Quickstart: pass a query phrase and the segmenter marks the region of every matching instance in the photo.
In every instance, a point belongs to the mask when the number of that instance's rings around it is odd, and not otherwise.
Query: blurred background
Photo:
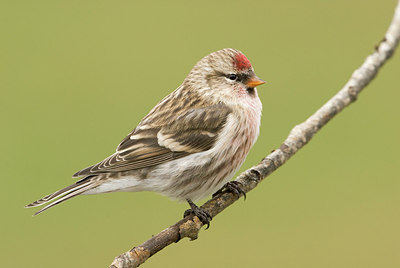
[[[355,0],[320,1],[316,0],[294,1],[70,1],[2,1],[0,5],[0,69],[1,163],[2,167],[0,249],[2,267],[108,267],[114,257],[141,243],[181,218],[187,204],[180,204],[153,193],[120,193],[77,197],[36,217],[31,217],[36,209],[22,209],[26,204],[74,182],[71,176],[76,171],[98,162],[113,152],[118,144],[156,103],[178,86],[196,62],[209,53],[228,46],[242,50],[252,62],[257,74],[269,83],[259,87],[259,94],[264,106],[260,136],[241,170],[256,164],[284,140],[293,126],[303,121],[339,90],[381,39],[393,16],[396,0],[375,1]],[[201,231],[199,240],[193,242],[186,240],[170,246],[147,261],[145,267],[400,267],[400,218],[399,143],[400,51],[397,52],[355,103],[337,116],[300,152],[253,191],[214,219],[209,230]]]

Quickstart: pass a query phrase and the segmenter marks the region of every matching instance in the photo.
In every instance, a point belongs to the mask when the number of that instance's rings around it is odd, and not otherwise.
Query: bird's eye
[[[231,80],[236,80],[237,79],[237,75],[235,74],[229,74],[228,73],[227,78]]]

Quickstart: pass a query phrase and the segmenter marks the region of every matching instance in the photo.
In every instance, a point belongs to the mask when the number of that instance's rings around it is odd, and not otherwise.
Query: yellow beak
[[[246,84],[249,87],[253,88],[262,84],[266,83],[266,82],[255,75],[249,79]]]

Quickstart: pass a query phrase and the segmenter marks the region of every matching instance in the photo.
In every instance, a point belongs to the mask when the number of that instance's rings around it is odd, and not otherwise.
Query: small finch
[[[77,172],[72,177],[83,177],[73,184],[28,205],[25,207],[34,207],[52,202],[34,214],[36,215],[51,207],[75,196],[113,192],[126,192],[153,191],[177,200],[186,200],[192,208],[186,213],[193,213],[208,225],[211,218],[207,213],[196,206],[193,202],[213,193],[229,181],[241,166],[259,134],[260,121],[262,106],[255,87],[266,82],[256,76],[253,68],[246,56],[236,49],[227,48],[212,53],[200,60],[194,67],[178,88],[162,100],[146,115],[135,129],[118,145],[116,152],[99,163]],[[234,188],[235,184],[231,183],[225,188]]]

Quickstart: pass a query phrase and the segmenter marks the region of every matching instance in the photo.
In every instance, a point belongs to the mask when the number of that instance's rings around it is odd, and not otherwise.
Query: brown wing
[[[133,170],[157,165],[195,153],[209,150],[214,144],[218,138],[219,131],[224,125],[231,111],[225,104],[218,104],[206,107],[190,109],[186,113],[173,117],[169,124],[161,126],[158,123],[164,121],[159,118],[152,121],[150,117],[140,123],[138,127],[123,140],[118,147],[116,153],[97,164],[82,170],[74,174],[74,177],[91,175],[103,173],[118,172]]]

